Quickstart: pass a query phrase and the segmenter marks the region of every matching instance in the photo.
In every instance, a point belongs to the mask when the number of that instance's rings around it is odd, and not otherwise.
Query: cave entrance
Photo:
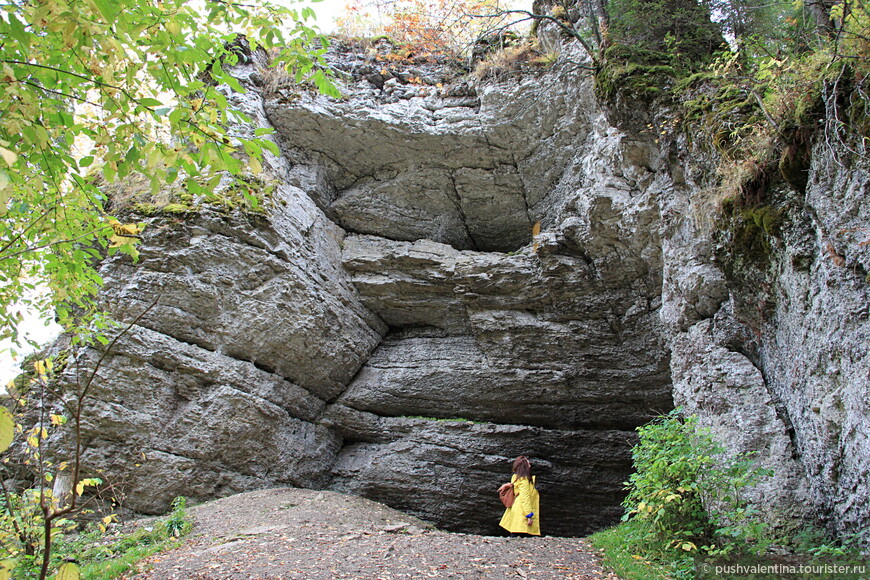
[[[495,490],[510,478],[510,462],[518,455],[529,456],[539,480],[543,533],[578,537],[618,521],[622,513],[623,484],[631,472],[631,449],[636,439],[635,428],[673,407],[668,349],[659,333],[658,305],[661,280],[626,271],[602,272],[589,258],[558,243],[512,255],[495,252],[463,252],[431,241],[399,242],[371,236],[348,236],[344,241],[343,264],[366,307],[390,327],[381,342],[326,414],[345,440],[333,470],[333,488],[380,501],[454,531],[496,534],[502,510]]]

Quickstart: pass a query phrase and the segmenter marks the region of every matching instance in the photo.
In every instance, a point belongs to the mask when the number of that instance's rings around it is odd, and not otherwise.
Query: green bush
[[[190,532],[191,524],[187,515],[185,498],[179,497],[172,502],[172,511],[164,517],[156,520],[150,525],[140,525],[133,532],[125,533],[108,531],[95,527],[79,533],[68,533],[57,536],[52,554],[53,570],[65,561],[74,560],[78,562],[83,580],[107,580],[119,577],[131,571],[137,562],[151,555],[175,546],[179,538]],[[29,580],[38,578],[39,563],[36,558],[21,556],[18,561],[12,577],[16,580]]]
[[[627,510],[624,520],[634,519],[645,532],[650,545],[661,550],[681,551],[687,555],[701,554],[719,556],[734,552],[759,553],[767,547],[766,527],[743,497],[743,490],[772,473],[755,465],[750,454],[728,455],[708,429],[700,427],[696,416],[681,417],[679,409],[638,429],[640,441],[632,450],[635,470],[628,483],[629,493],[623,503]]]

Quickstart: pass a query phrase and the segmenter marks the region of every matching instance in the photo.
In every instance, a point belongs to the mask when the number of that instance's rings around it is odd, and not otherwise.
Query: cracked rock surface
[[[750,493],[772,520],[817,519],[842,532],[870,529],[868,470],[868,248],[859,235],[868,228],[866,161],[842,171],[821,143],[816,146],[805,197],[774,183],[771,198],[784,220],[763,264],[747,262],[724,226],[718,233],[699,220],[716,159],[686,142],[660,143],[651,132],[624,127],[594,96],[591,82],[566,60],[547,72],[488,85],[450,84],[427,68],[434,82],[415,85],[399,74],[385,80],[362,55],[346,65],[345,100],[308,95],[227,94],[256,121],[239,132],[274,126],[282,157],[266,156],[264,180],[274,185],[271,207],[262,215],[204,209],[192,215],[149,217],[138,263],[117,255],[103,262],[103,303],[121,320],[131,320],[159,296],[159,300],[105,360],[88,434],[91,465],[127,473],[130,508],[159,513],[178,494],[204,499],[277,484],[336,489],[382,501],[449,529],[493,534],[495,493],[514,455],[529,455],[540,479],[546,534],[578,535],[617,521],[636,427],[678,404],[698,414],[732,452],[753,451],[776,475]],[[236,73],[253,89],[254,69],[242,67]],[[93,362],[99,354],[84,351],[80,359]]]

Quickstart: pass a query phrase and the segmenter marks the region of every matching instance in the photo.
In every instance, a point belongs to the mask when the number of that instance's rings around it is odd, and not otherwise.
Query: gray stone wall
[[[806,195],[779,186],[771,202],[784,217],[764,265],[746,265],[724,235],[701,219],[715,159],[683,142],[663,143],[642,127],[620,126],[593,96],[591,80],[572,64],[571,50],[552,71],[477,87],[451,83],[435,69],[425,87],[378,77],[362,56],[343,56],[347,78],[342,101],[309,95],[233,95],[262,126],[275,126],[283,157],[267,159],[266,178],[278,185],[267,217],[202,210],[194,216],[151,218],[137,264],[118,256],[104,263],[104,303],[118,318],[130,320],[159,295],[159,302],[120,344],[101,371],[89,445],[92,464],[127,473],[131,507],[153,513],[180,493],[200,499],[275,484],[328,487],[376,498],[457,531],[494,532],[499,510],[494,491],[509,475],[509,459],[525,453],[539,470],[546,534],[582,534],[617,520],[636,427],[678,404],[701,417],[733,452],[752,451],[777,474],[752,495],[773,521],[802,518],[828,522],[842,532],[867,530],[868,245],[867,166],[818,139]],[[237,73],[250,86],[261,84],[252,68]],[[532,224],[541,221],[542,232],[532,240]],[[652,118],[653,112],[635,111],[632,118]]]

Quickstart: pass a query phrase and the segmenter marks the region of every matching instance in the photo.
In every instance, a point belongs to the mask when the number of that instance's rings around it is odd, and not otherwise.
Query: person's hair
[[[531,464],[526,456],[519,456],[514,461],[512,465],[512,472],[517,475],[518,478],[526,478],[527,480],[531,480]]]

